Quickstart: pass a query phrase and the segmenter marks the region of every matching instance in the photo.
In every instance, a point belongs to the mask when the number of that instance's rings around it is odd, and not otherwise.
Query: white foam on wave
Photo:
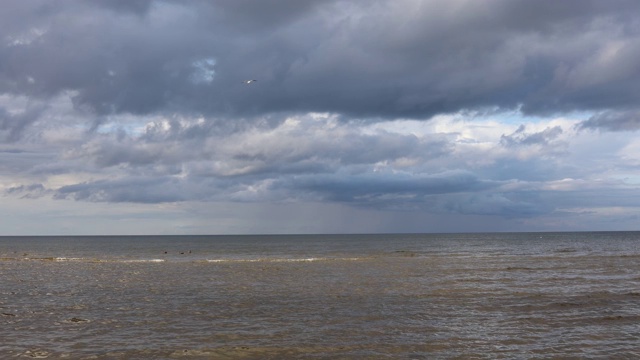
[[[167,260],[163,259],[133,259],[129,260],[123,260],[120,262],[127,263],[157,263],[164,262]]]
[[[165,262],[165,259],[107,259],[88,258],[78,257],[25,257],[27,258],[18,259],[16,260],[31,261],[42,261],[65,262],[95,263],[109,263],[113,262],[120,263],[152,263]]]
[[[186,262],[228,263],[304,263],[317,262],[340,261],[360,261],[368,257],[316,257],[294,258],[273,258],[267,257],[265,258],[230,258],[208,259],[197,259]],[[95,258],[73,257],[62,257],[36,257],[14,258],[0,258],[0,260],[9,261],[42,261],[65,262],[92,263],[156,263],[175,262],[171,259],[153,258],[147,259],[129,259],[107,258]],[[184,262],[181,260],[175,260],[178,262]]]
[[[272,263],[279,262],[307,262],[330,261],[357,261],[363,259],[358,257],[344,258],[338,258],[316,257],[309,258],[269,258],[247,259],[207,259],[206,262],[213,263],[239,263],[262,262]]]
[[[85,258],[67,257],[58,257],[54,258],[55,261],[64,262],[80,262],[87,261],[89,260]]]

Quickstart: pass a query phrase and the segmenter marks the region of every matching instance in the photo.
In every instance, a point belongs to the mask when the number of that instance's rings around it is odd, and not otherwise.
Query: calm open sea
[[[455,358],[640,358],[640,232],[566,233],[375,235],[67,237],[0,237],[0,358],[187,359],[245,358],[254,359],[315,358],[369,359],[386,358],[420,359]]]

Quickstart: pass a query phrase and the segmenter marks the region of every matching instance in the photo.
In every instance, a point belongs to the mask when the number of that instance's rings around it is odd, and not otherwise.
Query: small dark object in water
[[[9,316],[14,317],[17,315],[10,313],[2,313],[3,316]]]
[[[70,321],[75,323],[82,322],[88,322],[88,320],[80,318],[74,317],[69,320]]]

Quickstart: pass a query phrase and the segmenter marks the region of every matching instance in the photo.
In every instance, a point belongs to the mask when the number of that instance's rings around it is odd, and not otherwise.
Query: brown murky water
[[[251,358],[364,358],[640,358],[640,233],[563,233],[559,234],[504,234],[246,237],[130,238],[1,238],[0,243],[0,358],[185,359]]]

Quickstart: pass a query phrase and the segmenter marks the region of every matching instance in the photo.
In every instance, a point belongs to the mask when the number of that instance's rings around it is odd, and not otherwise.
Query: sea
[[[69,359],[631,359],[640,358],[640,232],[566,232],[548,233],[206,236],[98,236],[0,237],[0,359],[26,358]]]

